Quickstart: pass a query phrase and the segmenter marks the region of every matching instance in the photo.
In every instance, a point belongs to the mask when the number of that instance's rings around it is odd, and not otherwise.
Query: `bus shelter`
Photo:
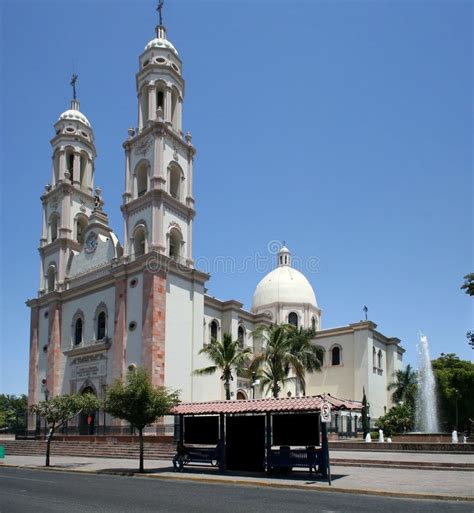
[[[193,461],[214,461],[218,464],[220,471],[233,470],[266,472],[279,468],[290,470],[294,467],[304,467],[309,468],[312,463],[325,478],[330,468],[327,423],[321,421],[321,406],[326,402],[330,404],[331,412],[340,410],[360,411],[363,405],[359,402],[341,400],[327,394],[318,396],[204,402],[200,403],[181,403],[173,409],[178,425],[177,438],[191,451]]]

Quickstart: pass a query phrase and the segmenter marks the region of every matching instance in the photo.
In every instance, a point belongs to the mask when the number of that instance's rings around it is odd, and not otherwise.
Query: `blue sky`
[[[464,358],[473,358],[464,333],[473,326],[472,301],[459,290],[463,275],[473,270],[472,95],[472,3],[458,1],[312,2],[167,0],[164,15],[169,37],[183,58],[186,87],[183,129],[191,131],[198,153],[195,164],[195,192],[197,211],[194,233],[194,257],[210,261],[209,293],[222,299],[235,298],[250,307],[253,290],[270,266],[250,265],[237,273],[215,268],[216,257],[233,257],[238,268],[257,254],[268,256],[268,242],[282,239],[301,260],[323,311],[323,328],[360,321],[367,303],[370,317],[386,335],[402,338],[408,363],[416,360],[415,346],[420,329],[429,336],[433,358],[443,352],[455,352]],[[38,288],[41,211],[39,197],[50,178],[52,125],[70,103],[69,79],[74,69],[79,75],[78,92],[82,110],[93,124],[97,144],[96,184],[102,187],[111,224],[122,240],[121,198],[124,168],[122,144],[129,126],[136,126],[135,76],[139,54],[153,36],[156,17],[154,1],[3,2],[1,6],[2,60],[1,64],[2,156],[1,393],[27,392],[29,312],[23,301],[35,296]]]

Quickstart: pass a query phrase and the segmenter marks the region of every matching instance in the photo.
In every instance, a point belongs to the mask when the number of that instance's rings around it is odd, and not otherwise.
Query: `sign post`
[[[330,403],[325,400],[321,406],[321,417],[320,415],[322,426],[321,424],[322,432],[322,460],[324,472],[327,476],[329,485],[331,485],[331,478],[330,463],[329,454],[328,435],[328,431],[327,424],[331,422],[331,407]]]

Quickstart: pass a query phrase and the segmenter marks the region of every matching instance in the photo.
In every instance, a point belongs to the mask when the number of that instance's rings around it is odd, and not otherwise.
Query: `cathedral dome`
[[[311,285],[305,276],[297,270],[291,267],[291,255],[288,249],[283,246],[278,253],[278,266],[261,280],[257,286],[253,295],[252,310],[256,311],[265,306],[274,303],[303,304],[309,304],[317,308],[317,303],[314,291]]]
[[[78,110],[74,109],[69,109],[61,114],[58,121],[65,120],[79,121],[81,122],[89,128],[91,128],[91,125],[89,121],[83,113]]]
[[[145,51],[146,51],[152,48],[158,48],[171,50],[178,57],[178,53],[176,49],[171,42],[166,39],[166,38],[159,37],[152,39],[145,47]]]

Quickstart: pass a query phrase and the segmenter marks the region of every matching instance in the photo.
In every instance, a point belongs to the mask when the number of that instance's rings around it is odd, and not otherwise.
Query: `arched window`
[[[316,320],[314,316],[313,316],[311,320],[311,325],[313,333],[314,332],[316,331]]]
[[[82,343],[83,339],[83,322],[82,318],[77,318],[74,328],[74,341],[75,345],[78,345]]]
[[[236,399],[239,400],[247,400],[247,397],[245,393],[244,392],[239,390],[238,392],[237,390]]]
[[[157,109],[161,108],[163,111],[164,114],[165,104],[165,97],[164,90],[160,87],[156,89],[156,105]]]
[[[244,347],[245,337],[245,329],[241,324],[238,328],[237,336],[239,344],[239,345],[242,349]]]
[[[180,200],[181,178],[181,170],[175,165],[171,165],[169,169],[169,192],[172,197],[176,199]]]
[[[376,350],[374,346],[373,349],[373,366],[375,369],[377,361],[376,360]]]
[[[324,366],[326,363],[326,352],[324,348],[320,346],[317,346],[318,351],[319,349],[321,365]]]
[[[77,217],[76,222],[76,239],[79,244],[83,244],[84,242],[84,233],[88,223],[88,219],[85,215],[81,215]]]
[[[290,313],[288,316],[288,323],[293,326],[297,328],[298,326],[298,314],[294,312],[290,312]]]
[[[55,213],[51,215],[50,222],[50,238],[51,242],[54,242],[58,237],[58,224],[59,218],[58,214]]]
[[[106,322],[107,318],[106,313],[107,312],[101,311],[97,317],[96,335],[96,339],[99,341],[104,339],[106,335]]]
[[[331,355],[331,363],[333,366],[337,366],[341,364],[341,348],[338,346],[336,346],[332,348]]]
[[[148,162],[143,161],[138,167],[136,171],[137,197],[141,197],[147,192],[148,188],[148,171],[149,167]]]
[[[382,367],[382,352],[380,349],[378,352],[378,368],[381,369]]]
[[[134,252],[136,258],[145,254],[146,246],[146,235],[144,227],[140,227],[135,231],[133,244],[134,246]]]
[[[48,269],[47,276],[47,286],[48,292],[52,292],[55,290],[56,286],[56,269],[54,265],[50,265]]]
[[[210,342],[214,341],[212,340],[217,340],[218,334],[218,324],[216,320],[213,320],[210,324]]]
[[[179,259],[181,253],[182,237],[180,232],[176,229],[172,229],[169,234],[169,257],[175,259]]]

